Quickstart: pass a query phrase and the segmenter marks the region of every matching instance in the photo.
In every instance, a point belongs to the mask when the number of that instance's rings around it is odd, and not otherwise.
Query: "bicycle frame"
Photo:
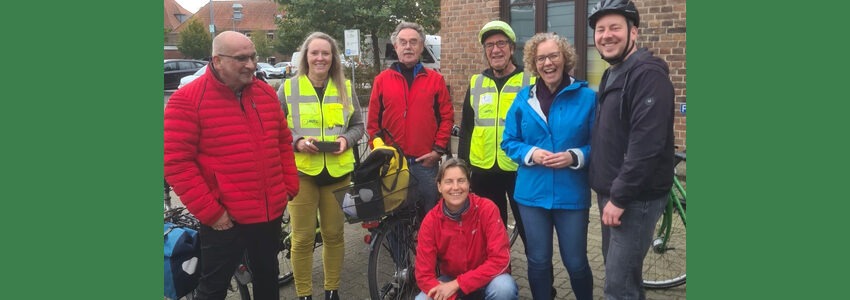
[[[662,251],[667,249],[666,245],[670,235],[672,220],[674,216],[673,209],[680,213],[683,224],[686,224],[686,213],[682,204],[676,193],[677,191],[684,198],[686,199],[686,192],[677,177],[674,176],[673,180],[675,191],[671,190],[668,203],[662,216],[664,225],[659,230],[657,237],[664,237],[662,245],[654,245],[656,250],[657,251],[662,250]]]

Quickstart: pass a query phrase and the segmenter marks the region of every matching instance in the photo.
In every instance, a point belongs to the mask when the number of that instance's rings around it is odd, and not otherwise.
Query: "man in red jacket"
[[[249,37],[237,32],[225,31],[214,38],[212,48],[212,59],[205,74],[173,94],[167,103],[164,119],[164,170],[166,181],[170,183],[187,209],[201,221],[200,235],[201,247],[201,277],[197,291],[196,299],[224,299],[233,273],[243,254],[247,253],[253,277],[253,290],[255,299],[279,299],[277,255],[279,248],[281,217],[287,202],[298,193],[298,181],[292,146],[292,136],[273,87],[255,78],[257,56],[255,48]]]
[[[433,70],[423,67],[419,61],[425,46],[425,35],[423,27],[417,23],[401,22],[392,34],[391,39],[399,60],[375,78],[370,99],[367,128],[370,138],[382,137],[387,145],[398,145],[409,161],[410,171],[418,183],[414,195],[419,196],[422,215],[434,206],[438,198],[435,180],[438,165],[443,155],[447,153],[453,119],[453,109],[445,82],[441,74]]]

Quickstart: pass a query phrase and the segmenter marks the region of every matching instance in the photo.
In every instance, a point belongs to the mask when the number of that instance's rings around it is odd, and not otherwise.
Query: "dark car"
[[[208,62],[199,60],[183,59],[164,59],[164,90],[170,90],[177,89],[181,78],[188,75],[191,75],[207,64]]]

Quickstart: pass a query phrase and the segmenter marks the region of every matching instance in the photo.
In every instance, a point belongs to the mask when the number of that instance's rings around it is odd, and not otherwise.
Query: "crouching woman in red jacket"
[[[486,299],[490,300],[517,299],[517,285],[509,273],[510,252],[508,238],[497,207],[491,200],[469,193],[469,180],[470,170],[466,162],[460,159],[452,158],[441,165],[437,177],[437,186],[442,198],[425,217],[419,231],[415,268],[417,283],[422,292],[415,299],[420,300]]]

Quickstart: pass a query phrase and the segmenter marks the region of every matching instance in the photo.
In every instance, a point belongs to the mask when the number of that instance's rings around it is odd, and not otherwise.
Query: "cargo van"
[[[425,46],[420,60],[423,65],[428,68],[433,69],[439,72],[440,68],[441,37],[436,35],[426,35]],[[392,43],[388,41],[385,46],[385,66],[388,66],[399,60]]]

